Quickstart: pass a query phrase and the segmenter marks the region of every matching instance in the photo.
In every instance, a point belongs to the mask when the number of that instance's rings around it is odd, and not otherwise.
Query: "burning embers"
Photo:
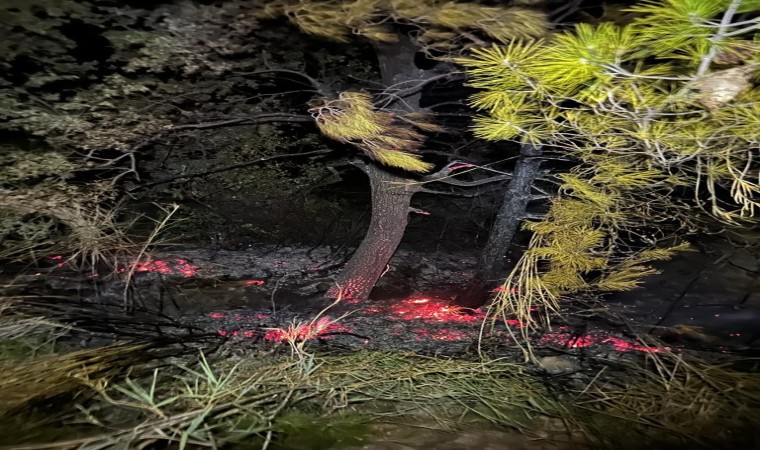
[[[278,342],[297,342],[306,341],[318,338],[327,338],[336,333],[350,333],[351,329],[337,322],[329,316],[325,316],[309,322],[293,322],[289,326],[280,328],[267,327],[263,324],[252,329],[222,330],[217,330],[217,334],[226,337],[241,337],[252,338],[263,335],[264,340]],[[271,321],[271,316],[266,314],[244,314],[213,312],[207,315],[212,319],[238,322],[245,324],[254,321]]]
[[[130,273],[130,271],[137,273],[155,273],[167,275],[179,275],[185,278],[197,277],[200,267],[183,258],[176,258],[169,260],[148,259],[144,261],[133,261],[125,266],[116,269],[115,273]],[[63,268],[69,260],[63,255],[51,255],[46,258],[59,268]],[[101,275],[97,273],[90,274],[90,278],[96,278]]]
[[[536,343],[542,346],[560,347],[573,349],[600,346],[611,345],[614,350],[620,352],[628,352],[633,351],[651,353],[657,353],[670,350],[670,347],[662,347],[650,346],[602,333],[596,333],[580,335],[576,335],[564,331],[567,327],[561,327],[560,332],[546,334],[539,338]]]
[[[349,333],[352,331],[347,327],[337,323],[331,317],[327,316],[311,322],[291,324],[288,328],[276,328],[268,329],[263,338],[269,341],[294,342],[299,342],[311,340],[318,338],[326,338],[335,333]]]
[[[423,297],[402,300],[398,303],[390,306],[387,312],[396,319],[408,321],[414,320],[443,323],[453,322],[468,323],[473,323],[482,321],[485,317],[482,311],[462,308],[441,300]],[[376,313],[383,312],[378,308],[368,308],[366,312]]]
[[[414,341],[420,343],[436,341],[452,342],[473,341],[479,337],[483,321],[492,320],[481,310],[472,310],[459,307],[445,300],[428,297],[411,297],[386,306],[374,306],[362,309],[339,321],[326,316],[308,321],[294,322],[286,326],[271,326],[274,319],[262,314],[245,316],[237,314],[213,313],[209,316],[215,319],[240,320],[242,325],[246,318],[268,319],[253,327],[255,333],[244,331],[219,331],[220,335],[244,337],[264,336],[264,340],[278,342],[301,342],[317,339],[324,339],[339,334],[355,334],[369,336],[380,334],[391,335],[401,343]],[[670,349],[646,345],[631,339],[626,339],[603,332],[575,335],[565,327],[559,327],[557,332],[549,333],[532,339],[534,346],[574,349],[593,347],[609,347],[618,352],[640,352],[655,353]],[[513,334],[505,327],[518,328],[522,325],[513,319],[505,322],[496,319],[487,334],[498,339],[510,340]],[[395,323],[389,325],[388,319]],[[372,317],[380,319],[375,322]],[[361,320],[355,319],[363,316]]]
[[[193,277],[197,275],[199,267],[192,264],[185,259],[177,258],[173,261],[163,260],[150,260],[142,262],[136,262],[134,272],[147,272],[165,274],[169,275],[174,274],[178,274],[186,278]]]

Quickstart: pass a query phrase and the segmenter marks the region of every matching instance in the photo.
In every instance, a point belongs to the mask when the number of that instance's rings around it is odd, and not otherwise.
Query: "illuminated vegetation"
[[[313,335],[288,342],[299,350],[288,352],[288,343],[268,350],[252,351],[248,344],[229,342],[221,347],[214,340],[181,338],[153,340],[72,351],[51,344],[62,335],[62,327],[53,320],[39,321],[25,314],[23,299],[3,298],[0,332],[5,349],[13,342],[23,345],[43,337],[48,340],[45,348],[0,358],[4,376],[0,381],[0,419],[3,443],[18,448],[115,448],[125,445],[143,447],[174,445],[178,448],[234,448],[238,445],[261,448],[326,449],[388,438],[373,435],[372,424],[394,422],[418,424],[434,421],[455,434],[463,421],[470,430],[513,430],[526,433],[545,432],[547,420],[555,419],[555,429],[585,448],[641,448],[642,444],[712,448],[735,441],[736,448],[748,448],[745,433],[752,430],[759,414],[760,387],[756,375],[690,361],[670,353],[646,356],[653,370],[627,365],[623,374],[612,366],[603,367],[615,377],[595,377],[591,382],[548,389],[546,377],[536,376],[527,367],[501,360],[473,361],[427,357],[397,352],[365,351],[327,355],[315,351]]]
[[[285,17],[305,33],[347,44],[351,36],[359,36],[374,42],[395,43],[411,38],[421,51],[438,53],[437,59],[446,59],[469,48],[484,43],[475,34],[482,33],[487,40],[503,43],[516,38],[527,38],[542,35],[548,27],[545,14],[540,11],[518,6],[496,7],[451,2],[395,0],[387,2],[370,0],[326,2],[296,0],[268,1],[260,16],[270,18]],[[336,99],[324,98],[310,109],[322,134],[339,141],[353,144],[381,164],[410,172],[425,173],[433,169],[433,164],[425,162],[411,152],[420,149],[425,136],[413,128],[429,132],[441,131],[428,113],[418,111],[401,114],[380,110],[373,105],[371,95],[359,92],[341,92]],[[399,33],[398,24],[416,27],[416,33]],[[407,61],[407,69],[413,70],[414,61]],[[402,98],[387,100],[391,104]],[[416,109],[417,105],[407,105],[407,108]]]
[[[422,145],[425,136],[415,130],[411,126],[427,131],[438,131],[442,129],[430,121],[426,114],[418,113],[410,113],[402,115],[377,111],[373,105],[371,95],[361,92],[341,92],[337,100],[321,100],[310,108],[318,127],[323,134],[333,139],[354,145],[365,152],[369,157],[385,165],[399,168],[412,172],[426,172],[433,168],[433,164],[422,161],[419,156],[411,153]]]
[[[758,21],[742,19],[738,13],[759,9],[758,1],[670,0],[646,2],[629,10],[637,15],[629,24],[578,24],[574,29],[543,40],[524,40],[473,51],[471,56],[457,60],[468,68],[471,86],[482,90],[471,98],[472,104],[484,114],[476,119],[475,135],[490,140],[511,140],[543,145],[554,153],[578,163],[572,170],[559,176],[561,186],[544,219],[524,225],[535,234],[529,248],[509,277],[493,309],[496,314],[516,313],[531,324],[529,308],[538,304],[557,310],[559,297],[580,292],[630,289],[640,284],[641,278],[654,272],[648,262],[667,257],[684,246],[669,239],[632,248],[625,242],[640,226],[675,226],[686,232],[699,222],[694,208],[701,208],[731,226],[749,225],[755,219],[760,191],[758,151],[760,144],[760,89],[752,82],[760,67]],[[684,200],[683,192],[692,192],[693,203]]]
[[[654,269],[649,265],[687,247],[676,236],[702,225],[695,206],[733,227],[753,223],[758,209],[759,21],[740,14],[760,8],[758,0],[690,0],[642,3],[630,24],[579,24],[574,30],[539,39],[550,26],[538,7],[499,7],[435,0],[274,1],[256,2],[172,2],[149,13],[114,0],[53,2],[46,20],[38,20],[40,0],[11,0],[0,14],[17,20],[1,46],[7,67],[18,64],[14,77],[1,75],[0,112],[5,128],[35,145],[3,145],[0,156],[0,258],[34,260],[51,251],[95,259],[104,251],[132,243],[119,225],[118,197],[138,194],[140,186],[189,179],[202,172],[282,156],[294,148],[328,145],[315,134],[298,140],[282,130],[237,128],[237,133],[219,133],[217,127],[273,121],[315,123],[323,136],[355,147],[377,163],[424,177],[434,166],[420,156],[427,134],[443,131],[430,113],[395,109],[431,78],[384,86],[375,97],[353,86],[331,96],[297,63],[299,52],[266,56],[256,40],[260,17],[285,17],[305,33],[344,43],[360,35],[375,45],[412,43],[414,47],[447,64],[458,62],[469,68],[470,85],[480,90],[471,100],[480,113],[473,131],[479,138],[531,144],[574,165],[556,178],[560,186],[543,219],[525,224],[534,237],[489,312],[530,333],[535,327],[537,305],[547,319],[567,296],[635,288]],[[321,315],[280,328],[247,330],[257,347],[235,345],[233,333],[192,335],[183,324],[167,328],[124,315],[85,317],[76,330],[45,315],[73,321],[59,297],[46,306],[36,293],[34,299],[0,299],[0,435],[13,446],[32,448],[234,448],[248,446],[306,449],[356,443],[377,418],[430,418],[453,427],[470,417],[502,427],[542,431],[533,419],[551,417],[583,434],[579,440],[624,448],[616,440],[628,438],[639,448],[650,441],[710,449],[757,424],[758,377],[694,362],[652,347],[640,347],[655,370],[626,367],[627,378],[606,375],[618,367],[603,365],[579,386],[546,386],[548,376],[534,376],[532,367],[499,360],[458,360],[373,351],[318,353],[311,345],[327,331],[342,330],[340,320]],[[260,170],[167,187],[165,195],[182,202],[211,184],[228,193],[266,194],[284,204],[322,178],[323,166],[300,170],[274,164]],[[442,327],[455,323],[489,322],[483,313],[466,311],[426,298],[411,298],[383,312],[397,318],[439,324],[439,340],[464,340],[467,336]],[[60,30],[73,24],[94,27],[111,54],[84,63],[70,54],[77,44]],[[313,86],[295,107],[275,97],[259,99],[272,86],[256,77],[279,70]],[[137,339],[81,350],[90,339],[86,321],[97,321],[102,330],[127,316]],[[197,267],[178,258],[177,264],[140,258],[129,271],[195,276]],[[334,80],[358,57],[317,56]],[[154,180],[139,177],[167,162],[178,169],[171,178]],[[638,231],[641,226],[676,230],[653,240]],[[319,225],[304,219],[308,210],[295,205],[305,230]],[[57,345],[75,336],[75,352]],[[320,94],[306,116],[306,96]],[[452,177],[454,162],[435,181]],[[319,204],[313,210],[326,217],[329,205]],[[245,199],[229,195],[237,212]],[[514,351],[514,341],[499,338],[499,344]]]
[[[480,5],[476,3],[460,3],[452,1],[428,0],[395,0],[387,1],[367,0],[322,2],[306,0],[277,0],[267,2],[262,15],[266,17],[279,17],[284,16],[306,33],[346,43],[352,35],[363,36],[373,41],[388,42],[397,42],[400,36],[393,28],[393,24],[402,23],[418,27],[421,32],[416,38],[426,49],[443,51],[460,50],[464,47],[475,44],[472,33],[484,33],[489,39],[503,43],[516,38],[527,38],[543,34],[548,27],[545,15],[539,11],[521,6],[495,7]]]

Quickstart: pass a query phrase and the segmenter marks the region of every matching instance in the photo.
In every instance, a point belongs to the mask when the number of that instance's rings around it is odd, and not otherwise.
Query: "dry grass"
[[[117,443],[141,448],[159,441],[177,443],[181,448],[188,445],[213,448],[242,439],[257,441],[263,446],[280,437],[276,432],[282,418],[301,411],[317,419],[349,413],[391,416],[422,415],[437,417],[441,423],[453,425],[457,418],[470,412],[498,424],[520,427],[532,417],[542,412],[542,405],[548,405],[543,396],[543,389],[516,365],[505,363],[485,363],[445,360],[402,354],[363,352],[349,355],[317,357],[314,370],[306,376],[300,368],[298,359],[289,355],[249,354],[234,365],[225,357],[212,366],[203,354],[191,365],[154,372],[152,377],[137,379],[127,378],[120,383],[109,383],[107,378],[115,367],[117,358],[123,360],[143,350],[137,345],[118,345],[93,351],[77,352],[50,359],[41,359],[16,368],[0,386],[0,394],[12,393],[2,406],[17,407],[42,395],[48,398],[72,388],[71,384],[86,385],[95,396],[62,416],[67,420],[90,423],[89,436],[73,440],[65,439],[54,442],[18,442],[16,448],[67,448],[75,444],[76,448],[106,448]]]
[[[579,421],[590,430],[589,435],[597,438],[602,448],[642,448],[648,443],[679,445],[690,444],[699,448],[717,448],[735,441],[739,448],[746,445],[746,439],[756,434],[754,429],[760,422],[760,374],[741,372],[719,365],[710,364],[671,353],[649,356],[646,367],[632,366],[626,369],[626,380],[598,380],[578,394],[574,403],[581,412],[576,416],[584,418]]]
[[[388,352],[364,351],[347,354],[324,355],[314,352],[306,335],[269,352],[256,351],[230,342],[214,353],[188,353],[163,343],[121,343],[99,348],[30,358],[3,365],[0,381],[0,435],[16,449],[65,449],[147,448],[168,445],[172,448],[219,448],[244,443],[254,448],[266,448],[300,433],[308,442],[321,433],[318,424],[365,422],[379,419],[434,419],[443,427],[455,428],[467,417],[530,433],[540,431],[532,428],[537,417],[558,417],[568,425],[569,436],[585,435],[583,444],[616,449],[654,447],[718,448],[727,441],[737,448],[749,448],[741,434],[759,421],[760,377],[669,354],[651,355],[644,366],[629,366],[616,378],[603,371],[581,391],[566,390],[559,400],[547,388],[547,380],[537,377],[529,366],[501,361],[464,361]],[[0,326],[0,336],[24,340],[24,326],[33,334],[45,327],[42,319],[8,314],[14,308],[6,307],[0,320],[17,328]],[[60,430],[62,424],[77,424],[57,434],[41,433],[46,423]],[[320,314],[308,324],[319,325]],[[304,370],[304,355],[308,355],[308,370]],[[331,448],[324,443],[312,448]]]
[[[40,401],[75,391],[88,379],[107,379],[120,372],[132,362],[143,361],[142,353],[146,348],[146,344],[131,344],[123,343],[95,349],[84,350],[58,355],[51,355],[20,362],[7,363],[0,365],[3,375],[0,381],[0,410],[11,410],[29,403]]]
[[[723,442],[740,442],[739,434],[757,420],[760,377],[669,355],[650,359],[651,367],[629,367],[625,381],[601,376],[571,399],[553,400],[540,380],[526,371],[525,366],[498,361],[480,362],[452,360],[397,353],[371,352],[315,356],[313,370],[304,374],[298,356],[281,353],[240,353],[240,348],[229,344],[210,361],[202,354],[188,364],[154,371],[152,376],[128,377],[118,382],[107,382],[105,366],[116,367],[133,352],[143,352],[138,346],[120,345],[36,362],[16,369],[8,382],[0,384],[1,393],[38,391],[47,397],[71,388],[72,382],[89,395],[65,411],[64,420],[88,424],[86,437],[19,443],[14,448],[69,448],[96,449],[121,447],[140,448],[173,441],[179,448],[217,448],[243,441],[262,448],[288,437],[282,428],[289,423],[288,433],[297,433],[292,418],[302,418],[301,432],[318,433],[306,424],[339,422],[347,417],[436,419],[441,427],[455,428],[464,417],[477,417],[487,422],[528,432],[534,418],[544,416],[561,417],[575,437],[584,432],[588,444],[603,448],[640,448],[644,445],[718,449]],[[15,406],[35,396],[11,396]],[[29,375],[32,366],[37,373],[34,378]]]

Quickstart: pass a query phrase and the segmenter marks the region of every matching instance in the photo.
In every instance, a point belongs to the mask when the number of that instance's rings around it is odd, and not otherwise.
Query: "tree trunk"
[[[512,178],[504,194],[504,198],[491,229],[487,243],[479,258],[478,271],[465,290],[457,298],[456,302],[461,306],[472,308],[476,308],[483,305],[490,298],[492,289],[496,287],[506,278],[507,264],[507,253],[520,223],[526,215],[528,203],[531,199],[531,189],[540,169],[542,151],[540,147],[527,144],[523,144],[520,151],[520,157],[516,164]]]
[[[372,191],[371,218],[370,226],[361,244],[336,279],[336,286],[328,292],[328,297],[364,300],[368,298],[371,291],[386,268],[402,239],[408,222],[411,199],[414,193],[420,190],[420,185],[412,179],[390,173],[373,164],[368,164],[360,168],[369,176]],[[414,61],[417,50],[416,46],[407,36],[400,34],[398,42],[392,43],[374,43],[383,82],[389,90],[390,95],[421,82],[426,78],[425,71],[416,67]],[[419,110],[420,92],[402,98],[388,98],[384,105],[385,109],[396,108],[409,112]]]
[[[415,55],[419,49],[408,36],[399,34],[397,42],[390,43],[374,42],[375,51],[377,56],[383,84],[392,91],[413,87],[414,82],[422,82],[427,76],[426,71],[415,67]],[[410,112],[420,109],[419,102],[422,92],[418,92],[403,99],[395,98],[386,107],[396,107]]]
[[[363,240],[336,280],[336,286],[327,294],[334,298],[366,300],[377,281],[387,268],[388,263],[402,240],[408,221],[411,199],[414,193],[419,191],[419,184],[410,182],[410,180],[385,171],[374,165],[364,165],[362,168],[369,178],[371,186],[372,214],[368,230]]]

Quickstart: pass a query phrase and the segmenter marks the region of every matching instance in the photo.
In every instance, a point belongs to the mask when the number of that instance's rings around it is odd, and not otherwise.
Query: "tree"
[[[0,147],[0,258],[33,259],[52,253],[97,255],[130,245],[122,223],[125,202],[181,202],[185,214],[191,214],[197,199],[193,192],[206,192],[215,181],[236,195],[243,184],[261,197],[321,180],[315,169],[289,170],[289,183],[272,181],[284,176],[276,164],[305,145],[308,133],[287,137],[282,130],[259,126],[270,123],[308,125],[313,121],[301,108],[312,93],[302,93],[296,108],[280,94],[294,85],[288,70],[298,73],[305,51],[323,59],[326,65],[317,73],[328,81],[348,71],[360,77],[364,74],[359,64],[344,62],[356,50],[344,47],[340,57],[310,43],[297,34],[261,29],[249,2],[241,0],[202,5],[192,1],[157,3],[141,8],[115,0],[90,1],[8,0],[0,11],[0,31],[4,37],[0,47],[0,119],[3,136]],[[302,164],[330,151],[323,147],[294,156]],[[283,46],[282,53],[265,52],[272,33]],[[271,63],[279,58],[280,80],[262,68]],[[214,180],[216,172],[227,174],[226,180]],[[148,178],[168,172],[172,175],[158,180]],[[244,172],[256,167],[257,177]]]
[[[422,147],[424,138],[420,131],[442,131],[431,119],[430,111],[421,104],[421,93],[427,83],[455,78],[457,74],[448,60],[469,48],[490,41],[505,43],[512,39],[533,37],[543,34],[549,25],[543,12],[521,6],[493,7],[470,3],[441,2],[436,0],[378,2],[369,0],[325,2],[293,0],[267,2],[265,14],[271,17],[286,17],[304,32],[340,42],[347,42],[350,35],[358,35],[371,40],[379,63],[382,82],[385,87],[378,95],[375,104],[368,95],[357,92],[343,92],[335,98],[324,98],[310,109],[322,132],[331,138],[354,145],[383,166],[360,164],[360,168],[368,175],[372,189],[372,219],[365,238],[336,281],[337,287],[330,292],[332,296],[366,299],[401,241],[405,230],[412,196],[423,189],[420,182],[447,181],[457,184],[455,180],[446,180],[454,165],[447,165],[439,172],[416,179],[381,167],[394,167],[407,172],[428,173],[434,165],[423,161],[413,153]],[[441,61],[430,69],[419,68],[415,63],[418,54],[426,55],[431,61]],[[522,5],[538,2],[517,2]]]
[[[571,170],[558,176],[562,186],[543,220],[527,222],[524,227],[533,233],[530,246],[510,274],[491,311],[497,314],[515,314],[529,324],[536,324],[530,310],[537,305],[550,312],[559,308],[558,299],[582,292],[625,290],[636,287],[644,276],[655,273],[649,262],[666,257],[685,247],[672,238],[632,246],[629,239],[640,226],[676,226],[676,236],[700,227],[695,207],[732,226],[752,225],[760,202],[759,156],[760,88],[752,81],[760,67],[760,22],[757,18],[760,3],[755,0],[659,0],[644,2],[628,10],[635,15],[624,23],[580,24],[547,40],[527,40],[472,51],[472,56],[457,60],[467,67],[471,85],[482,91],[472,96],[472,104],[485,114],[476,119],[475,135],[488,140],[512,140],[546,149],[575,163]]]
[[[54,252],[72,253],[85,248],[92,254],[125,244],[116,207],[122,199],[185,202],[191,215],[195,204],[205,204],[194,193],[214,185],[253,196],[275,184],[279,171],[271,162],[288,156],[287,149],[316,144],[312,138],[286,138],[281,128],[257,128],[261,123],[304,124],[313,120],[302,112],[305,101],[315,93],[324,99],[310,105],[324,134],[362,149],[384,166],[355,163],[369,174],[377,201],[370,232],[338,283],[346,287],[362,270],[363,288],[355,296],[366,297],[403,235],[409,202],[415,192],[434,192],[421,182],[439,181],[464,189],[505,179],[504,175],[453,180],[458,153],[434,156],[438,171],[427,175],[432,165],[409,152],[430,150],[423,146],[426,133],[443,131],[421,104],[423,92],[432,85],[461,77],[449,62],[451,56],[486,39],[502,42],[511,37],[536,35],[547,27],[542,12],[522,7],[498,8],[447,2],[304,2],[265,2],[260,5],[238,0],[207,4],[185,1],[142,8],[121,5],[114,0],[88,2],[36,0],[29,2],[13,1],[3,12],[3,63],[6,68],[0,100],[5,129],[21,138],[9,147],[0,175],[4,248],[0,256],[26,258]],[[357,80],[376,76],[360,57],[361,47],[340,45],[341,56],[330,53],[333,47],[295,33],[282,33],[280,23],[259,26],[260,6],[267,16],[286,15],[307,32],[344,42],[352,33],[364,36],[378,55],[379,83],[352,83],[345,78],[347,66]],[[345,134],[333,119],[347,117],[342,108],[351,108],[372,125],[369,134]],[[289,184],[325,183],[314,168]],[[299,154],[318,157],[331,151],[324,148]],[[421,54],[427,55],[427,70],[415,66]],[[215,174],[239,174],[228,181]],[[20,179],[12,174],[26,171],[30,175]],[[368,105],[366,91],[376,94]],[[255,177],[245,171],[257,165]]]

